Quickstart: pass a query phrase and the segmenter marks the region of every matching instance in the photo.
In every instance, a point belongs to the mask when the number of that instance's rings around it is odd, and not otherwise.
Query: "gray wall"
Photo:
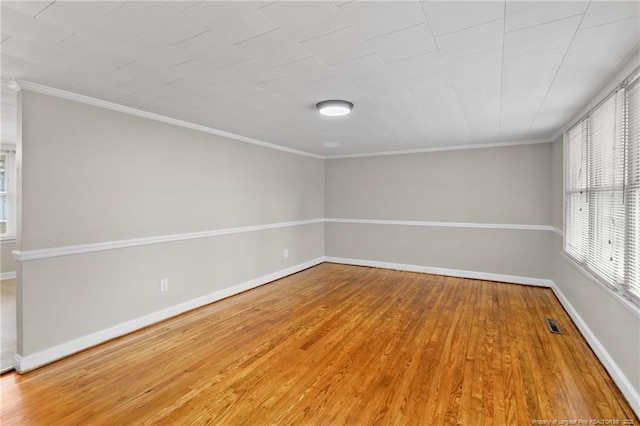
[[[562,143],[345,159],[321,160],[282,152],[23,90],[20,96],[23,134],[19,154],[20,225],[18,233],[22,251],[316,218],[374,219],[497,224],[551,225],[562,229]],[[326,255],[331,256],[539,278],[552,278],[635,387],[640,390],[640,318],[566,261],[561,254],[562,238],[548,231],[455,227],[319,223],[298,226],[19,262],[16,268],[19,281],[19,353],[28,355],[204,295]],[[170,278],[170,292],[159,293],[159,278]],[[290,259],[283,259],[282,250],[288,247]]]
[[[22,251],[292,221],[322,218],[324,209],[324,160],[292,154],[29,91],[22,91],[22,141],[19,147],[22,157],[19,181],[21,228],[18,235]],[[23,357],[192,299],[320,257],[324,251],[323,223],[298,226],[27,261],[18,265],[19,295],[22,307],[18,321],[22,331],[18,351]],[[169,292],[159,293],[159,279],[169,277]],[[283,259],[283,249],[289,249],[289,259]]]
[[[562,237],[553,233],[550,249],[552,279],[590,329],[625,375],[637,392],[640,392],[640,315],[633,312],[616,297],[612,295],[601,285],[588,278],[562,255]],[[551,191],[553,224],[562,230],[563,204],[563,142],[561,138],[552,145],[552,186]]]
[[[0,241],[0,273],[5,273],[12,272],[16,271],[16,264],[12,256],[12,252],[15,248],[16,245],[15,240],[8,240],[4,241]]]
[[[464,222],[491,224],[548,225],[550,221],[551,143],[496,148],[447,151],[417,154],[326,160],[325,215],[329,218],[368,219],[413,221]],[[541,278],[549,278],[548,231],[462,228],[450,227],[409,227],[401,225],[386,225],[327,223],[325,227],[326,255],[367,260],[374,260],[425,266]]]

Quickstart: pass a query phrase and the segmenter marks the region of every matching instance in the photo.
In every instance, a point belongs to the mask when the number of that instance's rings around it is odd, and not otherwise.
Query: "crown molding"
[[[325,158],[324,156],[290,148],[221,130],[173,118],[107,101],[47,86],[40,84],[22,80],[13,80],[10,84],[11,88],[16,91],[27,90],[60,98],[74,101],[115,111],[124,113],[194,130],[244,142],[268,148],[303,156],[321,159]]]
[[[384,151],[338,155],[321,155],[299,150],[209,127],[173,118],[104,100],[83,95],[24,80],[17,79],[10,82],[9,87],[17,92],[27,90],[60,98],[74,101],[132,115],[211,134],[293,154],[320,159],[335,159],[414,154],[472,149],[495,148],[546,143],[551,143],[557,139],[557,135],[551,138],[533,140],[500,142],[484,144],[472,144],[452,146],[444,146],[403,150]]]
[[[545,139],[520,141],[504,142],[481,144],[473,144],[453,146],[446,146],[427,148],[412,149],[406,150],[386,151],[382,151],[370,153],[352,154],[329,156],[325,156],[325,159],[337,159],[356,158],[382,156],[395,155],[417,154],[424,153],[448,151],[490,148],[495,148],[526,145],[548,143],[552,142],[556,139],[549,138]]]
[[[19,92],[23,89],[22,88],[18,81],[14,79],[8,83],[8,87],[15,91],[15,92]]]

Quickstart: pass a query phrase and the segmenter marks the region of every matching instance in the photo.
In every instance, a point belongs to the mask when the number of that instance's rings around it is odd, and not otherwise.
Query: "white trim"
[[[186,312],[257,287],[322,263],[324,258],[320,257],[243,283],[242,283],[164,309],[73,340],[44,350],[36,353],[24,356],[14,355],[14,367],[18,373],[24,373],[73,354],[156,323]]]
[[[20,92],[22,90],[22,86],[21,85],[18,81],[14,79],[8,83],[8,87],[16,92]]]
[[[408,226],[443,227],[470,228],[493,229],[531,230],[554,231],[554,227],[547,225],[509,224],[487,223],[444,222],[428,221],[415,221],[393,220],[359,219],[335,218],[325,218],[325,223],[339,223],[362,224],[385,225]]]
[[[551,231],[555,234],[556,234],[561,237],[563,237],[563,231],[560,229],[552,226],[551,229],[552,227]]]
[[[15,243],[16,241],[16,236],[14,235],[4,235],[0,236],[0,244],[9,243]]]
[[[606,349],[572,305],[566,296],[561,291],[555,283],[551,280],[551,287],[561,303],[588,343],[591,348],[602,363],[614,381],[626,398],[636,415],[640,416],[640,393],[633,386],[629,380]]]
[[[0,273],[0,280],[4,280],[16,278],[16,271],[11,271],[9,272],[4,272]]]
[[[604,283],[563,251],[561,254],[563,258],[580,272],[610,295],[612,299],[618,302],[623,307],[633,314],[640,320],[640,306],[633,303],[625,296],[615,291]]]
[[[241,227],[168,235],[104,242],[67,246],[22,251],[16,250],[12,252],[15,260],[20,261],[25,261],[78,254],[117,249],[192,239],[213,237],[250,232],[319,223],[323,223],[323,218],[314,219]]]
[[[472,149],[495,148],[546,143],[551,143],[556,139],[550,139],[546,139],[523,141],[502,142],[483,144],[476,144],[452,146],[446,146],[403,150],[389,151],[384,151],[368,153],[347,154],[343,155],[325,156],[325,159],[337,159],[356,158],[382,156],[393,155],[398,155],[415,154],[435,152]]]
[[[13,80],[9,86],[18,92],[23,89],[103,108],[165,123],[241,141],[260,146],[303,156],[324,159],[323,156],[282,146],[252,138],[213,128],[153,113],[103,100],[62,90],[31,82],[22,80]]]
[[[384,262],[380,261],[359,259],[335,257],[325,256],[325,261],[329,262],[349,265],[364,266],[405,271],[424,273],[482,280],[504,282],[509,283],[543,287],[552,287],[552,281],[548,279],[499,274],[474,271],[461,270],[408,264]]]
[[[489,229],[527,230],[538,231],[550,231],[562,234],[560,230],[548,225],[477,223],[449,222],[360,219],[334,218],[318,218],[314,219],[232,228],[227,228],[214,230],[186,233],[103,242],[20,251],[16,250],[12,252],[15,260],[20,261],[26,261],[63,256],[140,246],[192,239],[214,237],[249,232],[319,223],[339,223],[362,224],[406,226],[442,227]]]
[[[8,86],[17,92],[23,89],[99,107],[149,119],[195,130],[282,151],[304,156],[321,159],[355,158],[390,155],[412,154],[445,151],[504,147],[554,142],[555,139],[547,139],[479,144],[448,146],[415,149],[352,154],[329,156],[325,156],[291,148],[217,129],[181,120],[103,100],[23,80],[12,80]]]

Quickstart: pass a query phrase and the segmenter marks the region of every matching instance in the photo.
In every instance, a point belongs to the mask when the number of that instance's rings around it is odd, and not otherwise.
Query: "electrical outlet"
[[[288,259],[289,255],[289,253],[288,249],[284,249],[284,259]]]
[[[168,278],[165,278],[160,280],[160,291],[163,292],[167,292],[169,289],[169,282]]]

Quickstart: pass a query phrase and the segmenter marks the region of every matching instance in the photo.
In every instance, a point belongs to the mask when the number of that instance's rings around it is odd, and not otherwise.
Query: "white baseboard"
[[[0,273],[0,280],[3,280],[16,278],[16,272],[14,271],[10,271],[12,272],[6,272]]]
[[[406,264],[367,260],[335,257],[325,257],[326,262],[338,263],[342,264],[373,267],[398,270],[433,274],[465,278],[485,280],[544,287],[552,287],[552,281],[547,279],[517,276],[482,272],[452,269]]]
[[[640,417],[640,393],[633,386],[626,376],[606,349],[572,305],[565,295],[561,291],[555,282],[551,281],[551,287],[563,306],[586,340],[591,348],[602,363],[614,381],[626,398],[636,415]]]
[[[24,357],[18,355],[14,356],[14,368],[21,374],[86,349],[188,311],[259,286],[324,262],[328,262],[360,266],[365,266],[467,278],[521,284],[551,288],[596,355],[600,360],[637,415],[640,416],[640,393],[636,390],[620,368],[566,297],[552,280],[481,272],[366,260],[334,257],[320,257],[315,259],[197,298],[127,322]]]
[[[24,373],[73,354],[164,320],[194,309],[242,292],[295,273],[324,262],[324,258],[320,257],[315,259],[227,288],[209,294],[126,322],[98,332],[90,334],[39,352],[25,356],[14,355],[14,367],[17,372]]]

